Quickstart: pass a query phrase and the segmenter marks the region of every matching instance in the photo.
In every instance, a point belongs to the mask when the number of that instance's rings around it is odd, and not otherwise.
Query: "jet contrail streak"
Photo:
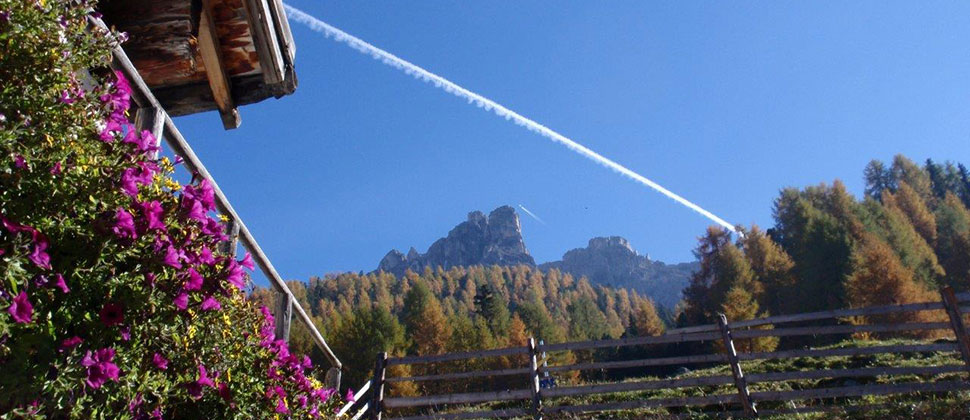
[[[355,49],[405,73],[466,100],[497,115],[538,134],[561,144],[587,158],[652,189],[697,212],[718,224],[732,231],[738,232],[733,225],[710,212],[651,180],[543,125],[519,114],[487,98],[462,87],[444,78],[372,45],[287,4],[283,4],[288,16],[315,31]]]
[[[540,218],[532,212],[519,203],[517,206],[527,214],[539,222],[544,225],[546,225],[546,223]]]

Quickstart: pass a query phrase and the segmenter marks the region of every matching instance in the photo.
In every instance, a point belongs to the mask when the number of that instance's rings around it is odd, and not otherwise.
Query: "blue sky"
[[[734,3],[617,1],[613,2],[400,2],[291,0],[293,6],[535,120],[656,181],[732,223],[771,225],[771,204],[781,188],[843,180],[854,194],[862,195],[862,168],[872,158],[888,160],[900,152],[920,162],[926,159],[970,161],[970,2],[756,2]],[[426,248],[473,211],[522,204],[546,221],[545,226],[522,214],[524,240],[539,263],[559,258],[566,250],[583,246],[593,236],[621,235],[641,252],[666,262],[686,262],[709,221],[661,195],[609,171],[553,143],[293,23],[299,86],[294,95],[241,108],[243,127],[224,132],[216,112],[178,118],[177,123],[283,276],[294,280],[336,271],[371,271],[389,249]]]

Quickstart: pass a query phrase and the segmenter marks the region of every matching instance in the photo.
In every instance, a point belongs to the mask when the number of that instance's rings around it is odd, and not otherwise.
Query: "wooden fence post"
[[[371,385],[372,390],[371,415],[371,420],[381,420],[383,412],[383,399],[387,361],[387,352],[383,352],[378,354],[375,366],[374,376]]]
[[[288,342],[292,317],[292,304],[293,306],[292,296],[288,293],[280,291],[277,294],[277,304],[275,318],[275,335],[277,339]]]
[[[723,343],[728,355],[728,359],[732,369],[733,378],[739,394],[739,398],[745,412],[750,416],[757,416],[757,410],[751,400],[744,375],[740,366],[739,361],[725,314],[718,314],[718,324],[722,335]]]
[[[542,418],[541,392],[538,372],[537,353],[536,343],[534,338],[530,338],[527,345],[530,358],[530,387],[533,401],[532,408],[534,420],[541,420]]]
[[[970,336],[967,331],[962,315],[960,311],[959,303],[952,288],[947,286],[940,290],[942,297],[944,306],[949,317],[951,327],[955,334],[961,355],[966,365],[970,368]]]

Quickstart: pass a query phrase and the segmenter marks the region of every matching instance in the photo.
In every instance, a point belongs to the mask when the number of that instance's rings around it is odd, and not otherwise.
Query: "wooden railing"
[[[237,242],[241,243],[251,254],[255,263],[273,286],[277,294],[278,305],[275,318],[277,323],[276,333],[278,338],[288,339],[292,311],[295,310],[298,320],[306,326],[315,344],[320,348],[331,364],[331,368],[327,373],[327,384],[335,388],[339,386],[341,362],[332,351],[305,311],[296,301],[291,291],[232,206],[218,184],[189,145],[168,114],[155,97],[122,48],[118,46],[112,50],[113,59],[111,64],[114,69],[122,72],[128,80],[132,89],[132,99],[135,105],[134,122],[138,129],[151,131],[160,144],[155,145],[161,147],[162,140],[170,147],[172,152],[183,159],[185,166],[192,174],[208,181],[213,188],[217,210],[228,218],[229,234],[230,239],[225,245],[228,252],[235,255]],[[102,30],[108,30],[102,19],[89,17],[89,24]]]
[[[386,352],[378,356],[374,377],[360,393],[355,420],[368,413],[374,420],[396,410],[405,410],[411,414],[397,419],[416,420],[527,417],[541,419],[543,415],[562,412],[579,413],[664,407],[678,409],[711,410],[738,416],[758,416],[758,403],[769,403],[769,410],[761,410],[759,414],[774,414],[859,409],[856,405],[845,407],[823,403],[800,407],[785,407],[777,402],[928,392],[943,392],[970,389],[970,384],[965,375],[944,380],[922,380],[890,383],[854,384],[806,389],[758,390],[757,385],[787,381],[915,375],[924,378],[939,375],[970,372],[970,339],[963,317],[970,309],[959,304],[970,301],[970,293],[955,294],[947,287],[941,291],[942,301],[848,309],[778,316],[733,322],[720,315],[718,323],[671,330],[659,336],[536,345],[532,338],[526,346],[425,356],[388,357]],[[940,330],[954,335],[957,340],[844,348],[808,348],[759,352],[738,352],[735,342],[756,338],[890,333]],[[962,363],[927,366],[886,366],[749,373],[744,370],[744,362],[811,357],[816,358],[930,352],[935,353],[957,353]],[[546,373],[689,365],[714,366],[729,365],[730,373],[621,382],[563,386],[539,389],[539,376]],[[721,352],[614,361],[593,361],[554,366],[540,366],[537,359],[543,353],[701,342],[720,343]],[[504,382],[521,384],[509,389],[412,396],[388,397],[386,388],[397,383],[466,380],[501,377],[517,377]],[[505,369],[452,372],[440,372],[432,365],[429,374],[401,377],[388,377],[388,368],[397,365],[417,366],[498,357],[526,363]],[[698,391],[689,396],[654,398],[632,397],[628,400],[574,405],[556,404],[558,398],[673,388]],[[928,322],[832,325],[831,320],[878,315],[910,314],[924,311],[945,311],[948,322]],[[459,405],[466,406],[463,412],[440,412]],[[828,321],[827,325],[805,326],[811,321]],[[785,326],[797,322],[799,326]]]

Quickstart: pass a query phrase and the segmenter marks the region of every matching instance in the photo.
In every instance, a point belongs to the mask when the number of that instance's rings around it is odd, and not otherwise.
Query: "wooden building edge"
[[[107,24],[128,34],[128,39],[122,46],[136,68],[162,106],[174,117],[214,110],[218,111],[226,129],[236,128],[242,123],[237,107],[294,93],[298,83],[294,67],[295,45],[281,0],[102,0],[98,6]]]

